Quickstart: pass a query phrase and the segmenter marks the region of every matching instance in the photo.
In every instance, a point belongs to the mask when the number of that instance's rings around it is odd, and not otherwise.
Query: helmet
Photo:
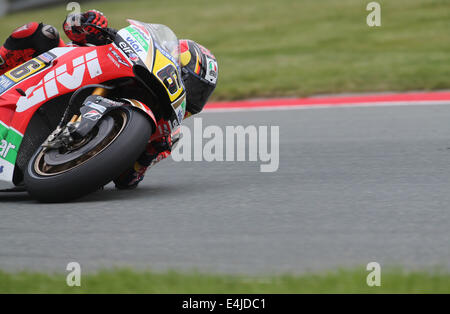
[[[213,54],[206,48],[191,40],[184,39],[179,41],[180,51],[180,58],[182,77],[186,90],[186,109],[190,114],[195,114],[201,111],[205,105],[209,97],[216,87],[218,76],[218,66],[217,61]]]

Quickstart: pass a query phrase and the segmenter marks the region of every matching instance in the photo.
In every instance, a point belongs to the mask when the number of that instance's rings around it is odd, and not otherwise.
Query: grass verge
[[[32,272],[8,273],[0,270],[0,293],[187,293],[191,294],[222,293],[277,293],[411,293],[450,293],[450,273],[439,271],[418,271],[406,272],[394,268],[381,272],[381,287],[369,287],[366,283],[367,273],[362,266],[359,270],[339,270],[327,273],[315,274],[289,275],[254,277],[231,275],[213,275],[170,271],[163,273],[147,271],[135,271],[127,269],[106,270],[93,274],[81,275],[81,287],[68,287],[66,283],[66,274],[47,274]]]

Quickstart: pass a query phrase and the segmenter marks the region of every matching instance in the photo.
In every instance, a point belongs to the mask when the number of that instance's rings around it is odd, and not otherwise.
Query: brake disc
[[[100,122],[98,126],[98,131],[96,136],[89,141],[83,145],[73,150],[69,150],[63,153],[60,152],[60,149],[51,149],[45,152],[44,159],[45,163],[49,166],[56,166],[64,164],[76,160],[85,155],[97,147],[114,128],[115,120],[109,116],[105,116]]]

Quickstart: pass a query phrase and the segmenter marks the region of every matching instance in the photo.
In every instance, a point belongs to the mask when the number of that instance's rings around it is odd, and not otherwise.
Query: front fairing
[[[115,43],[127,56],[130,61],[134,63],[136,67],[145,68],[152,78],[151,80],[147,79],[145,83],[154,91],[159,91],[158,98],[164,100],[163,105],[167,104],[172,114],[168,116],[170,121],[173,126],[179,126],[184,118],[186,108],[185,89],[180,73],[178,45],[178,41],[174,33],[166,26],[158,24],[149,24],[132,20],[128,20],[131,25],[118,31]],[[156,81],[159,86],[153,86]]]
[[[68,95],[83,86],[109,81],[124,77],[134,77],[132,63],[125,62],[125,55],[113,44],[95,47],[66,47],[56,48],[24,63],[0,76],[0,189],[2,182],[11,182],[18,153],[25,133],[31,119],[39,108],[49,101],[64,95]]]

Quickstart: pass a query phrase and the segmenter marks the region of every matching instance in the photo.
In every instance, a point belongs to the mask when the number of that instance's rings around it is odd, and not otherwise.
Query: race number
[[[16,83],[26,78],[42,69],[46,67],[46,64],[37,58],[35,58],[28,61],[8,72],[5,75]]]

